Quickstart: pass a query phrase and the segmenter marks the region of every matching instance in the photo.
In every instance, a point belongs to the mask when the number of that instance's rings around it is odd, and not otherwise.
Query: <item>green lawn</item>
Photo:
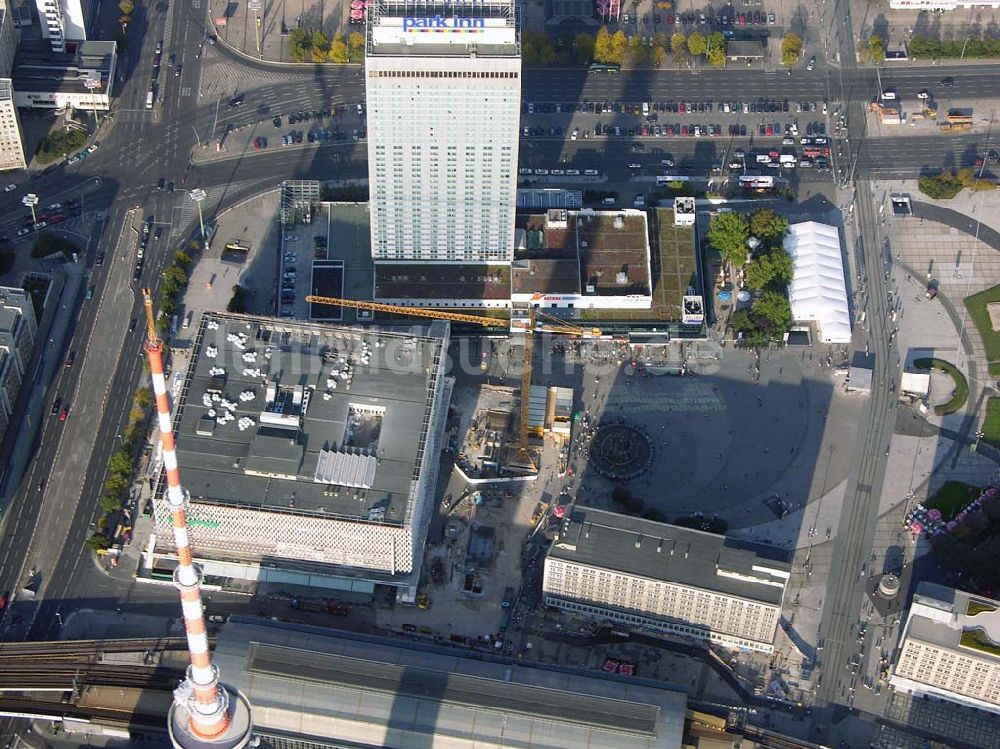
[[[974,323],[983,343],[990,366],[990,373],[1000,372],[1000,368],[994,368],[991,363],[1000,362],[1000,332],[993,331],[986,305],[991,302],[1000,302],[1000,285],[998,285],[966,298],[964,303]]]
[[[937,369],[950,375],[954,383],[955,387],[952,397],[949,401],[935,407],[935,414],[940,415],[947,415],[958,411],[965,406],[969,393],[968,383],[963,373],[958,370],[952,363],[936,358],[920,358],[913,362],[914,367],[918,369]]]
[[[928,509],[937,509],[942,513],[943,521],[948,522],[982,492],[980,488],[958,481],[946,481],[935,495],[923,503]]]
[[[980,613],[988,613],[996,611],[997,607],[993,605],[974,600],[970,600],[968,604],[966,614],[969,616],[974,616]]]
[[[1000,645],[993,643],[982,629],[964,629],[960,638],[960,646],[980,651],[995,656],[1000,656]]]
[[[986,415],[982,429],[983,433],[983,440],[990,444],[1000,446],[1000,398],[991,395],[987,400],[986,407]]]

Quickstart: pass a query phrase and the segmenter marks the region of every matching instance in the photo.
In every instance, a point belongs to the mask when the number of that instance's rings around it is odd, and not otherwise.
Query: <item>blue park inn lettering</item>
[[[443,17],[439,15],[434,17],[410,18],[403,18],[403,25],[404,31],[411,30],[452,30],[485,29],[485,18],[465,18]]]

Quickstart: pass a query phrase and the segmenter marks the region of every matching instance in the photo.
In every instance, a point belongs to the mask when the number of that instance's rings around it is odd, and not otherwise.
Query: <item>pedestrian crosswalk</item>
[[[652,413],[675,412],[708,414],[726,411],[726,405],[711,386],[698,383],[691,383],[684,386],[680,392],[658,393],[646,390],[636,393],[637,397],[629,397],[627,393],[615,396],[614,405],[621,413],[642,415]],[[670,382],[676,383],[676,379]]]
[[[251,86],[256,87],[269,83],[279,83],[302,82],[302,72],[261,69],[246,66],[218,57],[214,59],[206,59],[201,71],[201,80],[200,95],[208,97],[226,95]]]

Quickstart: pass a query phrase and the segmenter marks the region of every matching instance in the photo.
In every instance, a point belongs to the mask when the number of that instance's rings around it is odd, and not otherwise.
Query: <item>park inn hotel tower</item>
[[[407,0],[374,0],[368,7],[366,82],[372,254],[377,264],[417,264],[510,265],[513,254],[519,128],[521,59],[514,0]]]

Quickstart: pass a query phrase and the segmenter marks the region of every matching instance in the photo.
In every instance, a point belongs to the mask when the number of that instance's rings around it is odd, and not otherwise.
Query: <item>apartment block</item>
[[[19,119],[11,79],[7,78],[0,78],[0,171],[26,168],[26,162],[24,153]]]
[[[43,38],[49,41],[52,51],[62,53],[66,51],[67,42],[77,42],[86,40],[86,35],[83,9],[81,0],[35,0]]]
[[[546,605],[569,611],[615,620],[632,627],[712,642],[725,647],[770,653],[779,619],[782,599],[790,573],[789,563],[770,559],[746,548],[738,548],[723,536],[593,509],[578,509],[569,514],[547,556],[542,587]]]
[[[21,385],[25,378],[37,332],[37,323],[31,299],[23,289],[11,287],[0,287],[0,441],[2,441],[12,416],[14,407]]]
[[[913,597],[889,681],[897,690],[918,696],[939,699],[1000,714],[1000,601],[922,581]]]

